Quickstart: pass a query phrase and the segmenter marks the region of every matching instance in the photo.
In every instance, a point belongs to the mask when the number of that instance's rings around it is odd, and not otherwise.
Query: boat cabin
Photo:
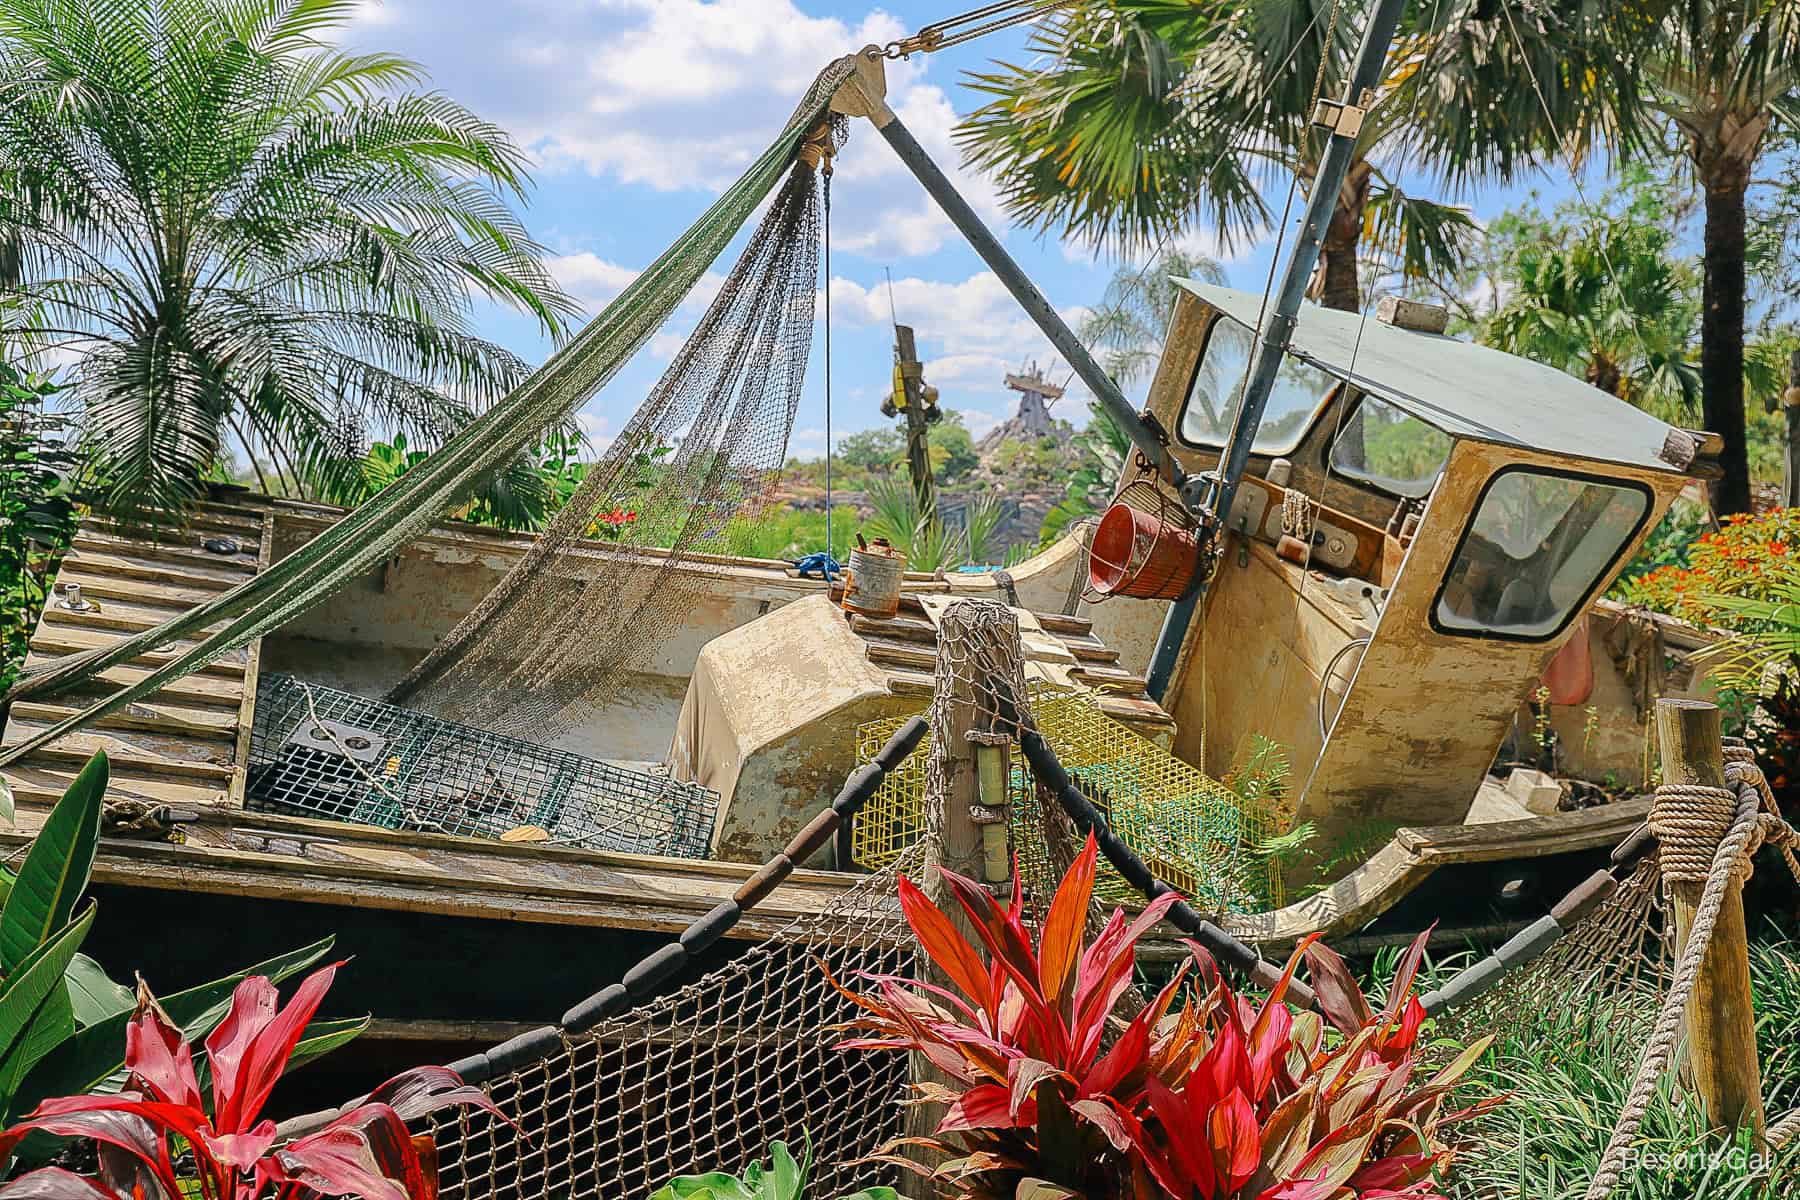
[[[1253,734],[1274,739],[1292,751],[1299,819],[1314,821],[1327,837],[1348,838],[1374,825],[1464,822],[1490,765],[1557,654],[1576,635],[1590,637],[1586,615],[1672,501],[1707,469],[1716,438],[1675,428],[1558,370],[1445,335],[1417,319],[1420,306],[1388,303],[1379,318],[1304,305],[1227,521],[1228,533],[1201,610],[1183,631],[1164,703],[1177,721],[1176,752],[1216,776],[1229,770]],[[1262,312],[1260,295],[1184,280],[1147,406],[1190,473],[1217,466]],[[1157,485],[1141,461],[1122,483],[1121,496]]]

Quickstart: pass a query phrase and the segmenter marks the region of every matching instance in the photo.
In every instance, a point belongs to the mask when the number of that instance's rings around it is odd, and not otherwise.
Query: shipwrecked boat
[[[87,754],[108,751],[119,798],[144,802],[136,839],[107,839],[95,872],[101,896],[134,913],[128,956],[195,978],[244,956],[187,936],[197,922],[258,939],[337,932],[341,948],[381,963],[337,996],[407,1061],[490,1044],[547,1016],[761,878],[760,866],[812,826],[866,750],[866,734],[920,711],[933,693],[939,622],[949,599],[982,598],[1018,612],[1038,686],[1081,697],[1069,729],[1104,730],[1084,767],[1143,856],[1206,881],[1224,848],[1263,864],[1261,879],[1218,888],[1215,919],[1245,941],[1275,946],[1317,929],[1378,939],[1440,920],[1446,938],[1510,929],[1531,919],[1644,819],[1642,801],[1542,814],[1480,805],[1486,774],[1555,656],[1583,644],[1602,737],[1583,738],[1584,770],[1639,779],[1648,704],[1635,698],[1665,652],[1702,635],[1656,622],[1631,656],[1592,652],[1634,616],[1595,606],[1623,563],[1677,495],[1708,472],[1715,439],[1669,426],[1559,372],[1435,333],[1404,306],[1380,320],[1304,307],[1278,335],[1260,317],[1261,297],[1186,282],[1145,411],[1127,406],[997,245],[964,228],[1140,447],[1106,520],[1009,573],[908,579],[893,618],[858,616],[785,564],[710,553],[721,510],[747,512],[786,444],[742,432],[792,421],[793,363],[726,379],[739,408],[698,403],[698,374],[738,360],[719,346],[795,346],[799,307],[756,298],[812,279],[813,264],[776,255],[816,203],[812,171],[838,137],[819,105],[871,119],[906,157],[918,151],[880,99],[879,60],[863,54],[821,80],[820,103],[760,170],[789,182],[690,346],[552,531],[533,539],[426,521],[485,463],[495,428],[531,433],[581,389],[562,380],[633,341],[606,324],[547,367],[546,383],[353,514],[242,493],[214,497],[183,533],[152,540],[90,517],[66,560],[8,714],[3,770],[21,805],[13,840],[24,839]],[[1285,831],[1216,785],[1252,733],[1286,746],[1296,769],[1292,812],[1328,847],[1381,831],[1370,854],[1312,897],[1278,904],[1293,884],[1257,841]],[[890,797],[804,863],[730,931],[739,946],[829,908],[918,827],[897,771]],[[675,529],[672,550],[606,538],[590,526],[622,487],[641,490],[646,528]],[[678,297],[706,263],[692,245],[633,285]],[[1265,405],[1248,419],[1234,384],[1274,347]],[[1222,821],[1191,841],[1172,813]],[[907,158],[954,215],[947,181]],[[665,463],[651,458],[675,430],[683,440]]]

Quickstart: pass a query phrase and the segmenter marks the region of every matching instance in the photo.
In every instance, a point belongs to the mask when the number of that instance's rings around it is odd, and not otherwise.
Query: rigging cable
[[[1248,111],[1260,112],[1276,82],[1293,64],[1306,39],[1319,26],[1320,14],[1315,12],[1308,25],[1295,40],[1284,61],[1262,81],[1261,90]],[[1147,273],[1162,257],[1176,231],[1172,228],[1164,230],[1127,288],[1121,289],[1120,299],[1102,312],[1115,314],[1123,310],[1126,296],[1141,283]],[[1206,171],[1196,178],[1210,179],[1236,147],[1234,138],[1215,158]],[[1179,109],[1170,123],[1175,124],[1185,119],[1199,108],[1200,99],[1197,95],[1192,104]],[[1063,386],[1066,391],[1076,376],[1072,368],[1065,378]],[[1332,23],[1334,29],[1340,0],[1333,0]],[[1323,80],[1322,75],[1315,82],[1315,103]],[[1247,117],[1239,133],[1248,129],[1250,121]],[[1185,87],[1185,83],[1175,89],[1178,93]]]
[[[1511,0],[1501,0],[1501,10],[1506,17],[1509,29],[1553,137],[1567,161],[1571,181],[1581,205],[1586,210],[1596,231],[1602,226],[1601,214],[1589,200],[1577,169],[1573,147],[1566,141],[1549,104],[1518,27],[1513,17]],[[1623,303],[1626,294],[1606,244],[1606,239],[1602,236],[1596,244],[1609,278],[1619,295],[1635,337],[1648,362],[1652,356],[1635,311]],[[1555,182],[1545,165],[1540,161],[1538,167],[1550,182]]]
[[[889,59],[909,58],[912,53],[928,53],[947,48],[1002,29],[1031,21],[1052,11],[1072,5],[1077,0],[998,0],[992,3],[975,8],[923,27],[914,35],[888,43],[882,53]]]
[[[1354,411],[1363,409],[1368,392],[1353,382],[1375,292],[1380,277],[1372,279],[1367,293],[1362,295],[1357,332],[1335,410],[1332,434],[1326,444],[1326,457],[1316,500],[1299,487],[1300,495],[1318,511],[1323,511],[1330,483],[1333,451]],[[1369,636],[1353,640],[1338,650],[1321,677],[1317,708],[1321,743],[1296,802],[1303,800],[1323,757],[1331,730],[1342,714],[1364,656],[1359,656],[1345,681],[1336,712],[1328,724],[1324,714],[1332,674],[1353,647],[1361,645],[1365,656],[1385,610],[1385,605],[1375,613]],[[1316,539],[1308,535],[1296,591],[1295,612],[1297,619],[1304,604]],[[1416,126],[1425,88],[1416,85],[1409,123]],[[1423,77],[1432,50],[1428,43],[1412,78]],[[1430,28],[1435,30],[1441,17],[1443,0],[1434,0]],[[1315,106],[1322,89],[1324,72],[1322,66],[1314,97]],[[1283,704],[1292,679],[1283,679]],[[1361,264],[1355,263],[1359,287]]]
[[[827,563],[834,560],[833,523],[834,494],[833,490],[832,371],[831,250],[831,189],[833,174],[832,158],[826,157],[821,164],[822,178],[822,232],[824,287],[824,357],[823,370],[824,388],[826,544],[824,548]],[[826,570],[821,572],[829,579],[832,572]]]

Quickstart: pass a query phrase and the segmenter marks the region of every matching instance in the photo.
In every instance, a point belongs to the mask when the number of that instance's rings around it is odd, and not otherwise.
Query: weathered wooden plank
[[[234,516],[215,510],[195,508],[188,512],[185,525],[179,529],[165,529],[154,531],[134,531],[122,523],[100,514],[92,514],[84,519],[83,524],[115,536],[141,538],[147,541],[159,537],[166,542],[186,540],[198,541],[210,536],[227,536],[244,543],[253,543],[261,534],[261,523],[255,514]]]
[[[195,674],[172,681],[150,697],[152,701],[172,701],[204,707],[236,708],[240,704],[244,688],[237,680],[202,674]],[[96,688],[82,689],[81,694],[98,693],[103,689],[108,693],[139,682],[151,673],[148,668],[120,665],[105,670],[95,677]],[[55,662],[56,658],[34,652],[27,656],[27,666],[43,666]]]
[[[29,755],[29,762],[73,764],[78,769],[96,752],[104,750],[115,769],[133,769],[149,773],[196,779],[223,787],[231,781],[233,756],[230,744],[212,740],[199,740],[126,730],[111,732],[90,728],[64,736]],[[47,723],[15,715],[8,722],[3,745],[15,745],[49,728]]]
[[[69,626],[41,627],[32,642],[32,648],[50,657],[81,652],[114,645],[119,639],[106,631]],[[241,677],[246,669],[247,654],[242,646],[227,652],[200,670],[217,675]],[[178,640],[166,648],[147,652],[127,661],[134,665],[156,667],[166,664],[194,645],[192,641]]]
[[[215,567],[203,564],[174,563],[113,550],[75,545],[63,560],[62,569],[77,568],[90,573],[125,579],[139,579],[219,592],[243,582],[244,572],[231,565]]]
[[[882,637],[935,645],[937,640],[937,628],[927,620],[897,617],[888,619],[873,618],[855,614],[851,619],[852,630],[860,635]]]
[[[236,740],[239,715],[234,711],[146,701],[135,701],[97,720],[95,724],[104,727],[145,730],[159,733],[207,738],[212,737]],[[12,712],[17,717],[54,723],[76,715],[82,710],[53,698],[47,701],[37,701],[27,698],[13,702]]]
[[[1061,635],[1084,636],[1092,633],[1092,622],[1089,618],[1058,613],[1032,613],[1045,631]]]
[[[256,547],[249,547],[234,555],[213,554],[196,543],[192,546],[173,542],[153,542],[118,536],[90,529],[84,523],[72,543],[78,549],[189,566],[219,569],[234,569],[241,575],[254,574],[256,569]]]
[[[207,602],[217,597],[222,589],[216,586],[200,586],[161,580],[137,579],[119,576],[78,563],[64,562],[57,577],[58,585],[79,584],[85,597],[98,600],[131,601],[152,604],[178,612]]]
[[[1146,697],[1134,697],[1117,694],[1101,694],[1097,701],[1100,711],[1106,715],[1129,724],[1163,726],[1171,726],[1175,723],[1173,718],[1158,705]]]
[[[1071,668],[1070,674],[1079,679],[1090,680],[1097,684],[1105,684],[1126,688],[1135,693],[1141,694],[1145,692],[1147,685],[1144,677],[1128,670],[1084,663]]]
[[[84,610],[72,610],[54,601],[46,605],[43,611],[43,623],[48,624],[115,631],[119,633],[132,634],[155,628],[184,613],[188,606],[166,607],[128,600],[112,599],[97,601]],[[223,626],[222,620],[196,632],[209,633]]]
[[[936,651],[917,644],[879,638],[868,638],[865,643],[868,657],[873,662],[910,668],[932,669],[935,665]]]
[[[219,803],[225,795],[225,785],[210,785],[200,781],[145,773],[134,769],[113,771],[108,784],[108,796],[133,798],[179,807]],[[53,804],[73,781],[80,768],[72,764],[40,765],[35,762],[10,765],[2,772],[19,800]]]
[[[246,645],[246,669],[237,717],[238,726],[234,752],[234,769],[228,792],[228,803],[241,808],[245,801],[255,709],[258,697],[262,638],[257,638]],[[267,569],[272,559],[274,520],[272,512],[266,512],[262,514],[259,559],[259,571]]]

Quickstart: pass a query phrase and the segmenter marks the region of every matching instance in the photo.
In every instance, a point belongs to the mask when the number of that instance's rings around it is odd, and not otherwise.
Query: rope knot
[[[1709,876],[1720,843],[1732,826],[1738,803],[1736,789],[1690,784],[1665,784],[1656,787],[1649,816],[1649,826],[1659,840],[1662,872],[1670,882],[1704,883]]]

